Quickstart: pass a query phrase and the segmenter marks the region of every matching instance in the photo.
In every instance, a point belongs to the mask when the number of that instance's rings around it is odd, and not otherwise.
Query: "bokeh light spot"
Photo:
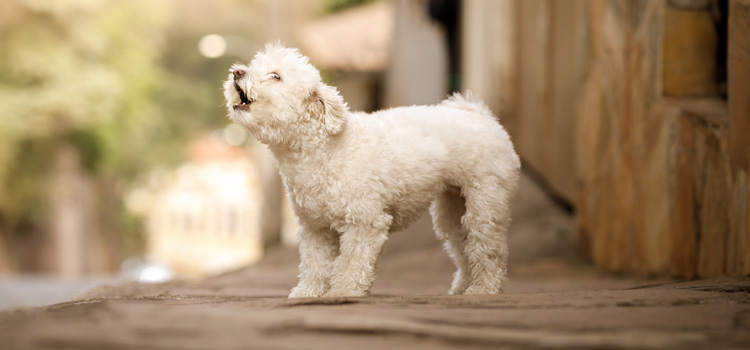
[[[226,126],[222,131],[222,137],[226,143],[232,146],[238,146],[243,144],[247,139],[248,135],[245,129],[241,126],[237,124],[233,123]]]
[[[206,57],[211,58],[216,58],[221,56],[225,54],[227,48],[227,44],[225,39],[221,36],[216,34],[210,34],[205,36],[200,39],[198,47],[201,54]]]

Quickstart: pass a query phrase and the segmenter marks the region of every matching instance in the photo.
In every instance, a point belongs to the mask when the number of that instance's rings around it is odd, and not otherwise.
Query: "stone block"
[[[672,250],[669,273],[688,278],[694,277],[696,273],[695,269],[697,258],[697,228],[695,224],[695,194],[693,190],[694,176],[692,169],[692,159],[689,151],[692,147],[693,139],[692,126],[689,119],[680,118],[679,114],[675,117],[676,125],[675,132],[677,136],[672,147],[674,155],[672,172],[674,177],[671,181],[674,191],[671,197],[671,224],[670,243]]]
[[[663,63],[663,89],[664,95],[674,97],[696,97],[717,96],[719,92],[719,87],[716,76],[717,66],[717,35],[715,26],[710,12],[706,10],[686,10],[669,6],[665,9],[664,20]]]
[[[750,275],[750,0],[734,0],[730,2],[728,28],[728,100],[730,120],[730,129],[729,146],[732,165],[731,216],[731,228],[729,232],[729,244],[738,247],[736,251],[727,256],[727,265],[733,275]]]
[[[682,115],[680,120],[681,132],[689,133],[691,143],[679,151],[687,153],[691,168],[692,176],[691,190],[693,194],[693,216],[679,219],[692,221],[696,227],[697,255],[696,275],[700,277],[711,277],[723,275],[726,271],[725,258],[729,250],[736,249],[728,246],[727,241],[729,229],[729,192],[730,188],[727,123],[727,115],[725,111],[720,112],[719,118],[714,118],[710,115],[693,114],[690,110],[686,110]]]
[[[750,1],[741,0],[739,1],[730,1],[728,39],[728,76],[729,110],[731,123],[730,138],[733,167],[746,173],[750,172]]]

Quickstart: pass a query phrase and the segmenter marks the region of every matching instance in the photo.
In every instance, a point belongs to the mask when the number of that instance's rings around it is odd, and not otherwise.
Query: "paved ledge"
[[[527,179],[523,181],[509,238],[511,257],[507,294],[488,296],[445,296],[454,267],[429,229],[429,221],[416,225],[423,229],[392,236],[379,263],[372,297],[287,299],[286,295],[296,281],[298,257],[296,250],[282,247],[268,252],[260,264],[198,282],[178,281],[157,285],[130,283],[95,288],[77,300],[43,307],[0,312],[0,349],[417,349],[750,349],[750,280],[728,279],[683,281],[603,274],[574,256],[572,219],[544,198]]]
[[[115,349],[234,349],[245,348],[290,349],[304,348],[315,349],[345,348],[378,349],[386,347],[417,349],[484,348],[601,349],[741,349],[750,345],[750,283],[697,281],[633,289],[545,293],[509,294],[498,296],[390,296],[378,295],[366,298],[287,299],[283,296],[271,297],[161,294],[151,296],[84,299],[37,309],[7,312],[0,315],[0,341],[6,349],[40,349],[47,348],[80,349],[98,348]],[[717,286],[724,291],[702,291]]]
[[[526,265],[511,277],[508,294],[488,296],[419,295],[397,278],[384,273],[377,293],[367,298],[317,298],[287,299],[285,295],[295,279],[295,251],[282,249],[274,252],[261,265],[221,276],[200,283],[177,282],[161,285],[128,284],[95,289],[81,299],[41,308],[16,310],[0,313],[0,341],[4,349],[283,349],[371,349],[394,348],[423,349],[493,349],[502,348],[547,349],[742,349],[750,345],[750,281],[733,279],[682,281],[619,278],[603,275],[589,267],[557,261]],[[423,280],[422,290],[442,294],[451,274],[431,271],[432,281]],[[441,266],[439,250],[432,247],[406,255],[437,260],[436,266]],[[384,272],[389,271],[391,263],[404,264],[403,256],[383,260]]]

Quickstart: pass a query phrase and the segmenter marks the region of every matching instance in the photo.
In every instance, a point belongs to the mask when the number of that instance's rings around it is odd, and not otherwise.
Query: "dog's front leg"
[[[340,255],[334,262],[329,289],[323,296],[367,296],[375,278],[374,271],[376,262],[382,248],[388,236],[388,229],[377,230],[361,228],[348,229],[341,237],[340,244]]]
[[[334,260],[338,254],[339,248],[338,234],[330,229],[312,230],[300,227],[298,235],[300,241],[299,246],[300,257],[299,274],[299,281],[297,286],[291,290],[289,298],[305,297],[318,297],[324,294],[329,288],[329,281],[332,267]]]

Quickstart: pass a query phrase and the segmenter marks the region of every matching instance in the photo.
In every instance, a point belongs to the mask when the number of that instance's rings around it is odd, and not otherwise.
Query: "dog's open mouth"
[[[234,87],[239,95],[240,99],[240,103],[233,106],[234,109],[249,110],[249,108],[250,104],[254,102],[254,99],[248,97],[246,93],[241,89],[239,85],[235,82]]]

